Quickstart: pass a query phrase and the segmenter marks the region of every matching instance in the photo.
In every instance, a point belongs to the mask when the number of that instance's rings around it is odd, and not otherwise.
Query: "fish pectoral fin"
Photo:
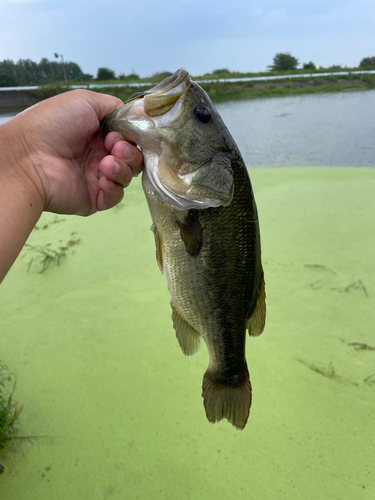
[[[188,211],[188,214],[183,222],[177,221],[177,224],[180,230],[180,234],[183,241],[186,249],[189,254],[193,257],[197,257],[202,249],[203,243],[203,230],[198,218],[199,214],[197,210],[193,209]]]
[[[151,228],[150,229],[154,234],[156,250],[156,259],[160,270],[163,275],[164,273],[164,269],[163,252],[162,241],[158,232],[155,224],[152,224]]]
[[[266,317],[265,287],[264,276],[262,272],[262,275],[259,286],[258,291],[258,296],[256,304],[254,309],[250,317],[247,321],[246,326],[251,337],[257,336],[261,334],[264,330]]]
[[[197,353],[200,349],[200,335],[181,315],[174,304],[171,301],[173,326],[176,332],[176,336],[183,352],[187,356],[192,356]]]
[[[252,391],[247,366],[241,375],[237,375],[230,377],[222,377],[211,372],[209,367],[205,373],[203,380],[202,395],[207,418],[209,422],[214,423],[225,418],[235,427],[239,430],[243,430],[247,422],[251,405]]]

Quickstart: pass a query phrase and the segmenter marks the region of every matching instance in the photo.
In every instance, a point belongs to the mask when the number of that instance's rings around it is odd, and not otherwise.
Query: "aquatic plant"
[[[56,215],[53,220],[50,221],[46,223],[41,227],[37,225],[34,227],[34,231],[41,230],[39,229],[45,230],[49,228],[52,224],[58,224],[65,221],[67,219],[59,217]]]
[[[55,250],[47,247],[49,245],[43,246],[38,245],[36,246],[25,244],[29,252],[34,252],[37,256],[32,257],[28,265],[28,272],[35,260],[41,268],[38,274],[44,273],[49,267],[51,263],[55,263],[59,267],[61,260],[65,255],[65,249]]]
[[[363,379],[363,380],[366,384],[370,386],[375,385],[375,373],[372,373],[372,374]]]
[[[44,273],[49,267],[53,263],[59,266],[63,257],[65,257],[67,250],[81,242],[80,238],[76,236],[76,231],[71,232],[71,238],[66,244],[61,246],[57,249],[51,248],[50,243],[43,246],[39,245],[35,245],[25,244],[27,251],[23,256],[24,257],[32,252],[34,255],[30,260],[28,266],[28,271],[29,271],[34,262],[40,267],[39,274]]]
[[[10,438],[15,431],[15,425],[23,409],[23,406],[18,407],[17,403],[13,399],[14,391],[15,393],[16,383],[15,376],[4,363],[0,362],[0,447],[4,446],[6,440]]]
[[[341,378],[337,373],[333,367],[332,361],[327,367],[319,367],[312,363],[309,363],[301,359],[298,359],[299,363],[300,362],[308,368],[313,371],[328,378],[338,381],[341,381]]]

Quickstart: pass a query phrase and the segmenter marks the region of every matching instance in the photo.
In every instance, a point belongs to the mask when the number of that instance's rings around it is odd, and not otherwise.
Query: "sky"
[[[128,74],[134,71],[142,77],[150,76],[157,72],[176,70],[183,66],[193,75],[197,76],[217,69],[226,68],[232,71],[253,72],[266,70],[277,52],[289,52],[302,63],[311,61],[323,67],[339,64],[350,67],[357,66],[363,57],[375,56],[375,0],[261,0],[90,0],[0,0],[0,60],[30,59],[37,62],[44,57],[53,61],[55,52],[62,54],[65,60],[78,63],[83,71],[96,76],[99,67],[108,67],[118,73]]]

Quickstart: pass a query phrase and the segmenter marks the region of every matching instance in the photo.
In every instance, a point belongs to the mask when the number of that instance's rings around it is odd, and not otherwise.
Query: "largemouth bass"
[[[204,406],[208,420],[213,423],[225,418],[239,429],[243,429],[248,419],[252,392],[245,355],[246,329],[252,337],[263,332],[265,321],[265,290],[262,266],[258,215],[250,179],[239,150],[206,92],[196,83],[191,80],[186,70],[181,69],[151,90],[132,96],[123,106],[106,116],[104,131],[116,131],[141,147],[145,162],[142,183],[153,222],[152,228],[155,238],[157,264],[165,275],[171,296],[172,318],[178,341],[184,354],[190,356],[199,351],[201,339],[206,343],[209,353],[209,365],[203,379]]]

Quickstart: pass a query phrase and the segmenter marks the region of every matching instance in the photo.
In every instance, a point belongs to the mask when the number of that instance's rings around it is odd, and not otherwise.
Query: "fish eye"
[[[200,105],[198,105],[198,106],[194,108],[194,115],[198,121],[199,121],[205,124],[209,123],[211,120],[211,115],[209,110],[206,106]]]

